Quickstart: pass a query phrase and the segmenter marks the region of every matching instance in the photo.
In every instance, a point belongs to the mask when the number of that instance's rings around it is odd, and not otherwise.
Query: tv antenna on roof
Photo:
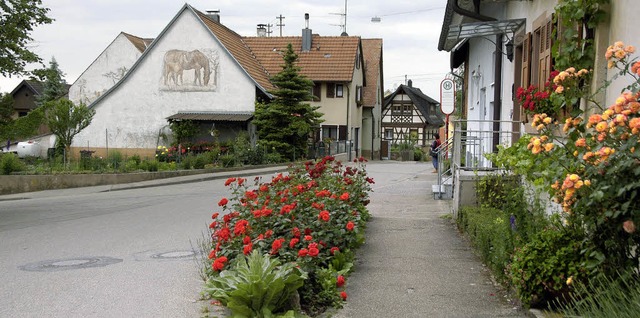
[[[347,35],[347,0],[345,0],[345,2],[344,13],[329,13],[335,15],[339,15],[343,17],[343,19],[342,24],[331,24],[333,25],[341,27],[342,31],[342,34],[340,35]]]

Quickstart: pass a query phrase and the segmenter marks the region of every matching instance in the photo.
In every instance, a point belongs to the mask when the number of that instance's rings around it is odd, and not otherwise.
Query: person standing
[[[438,171],[438,153],[440,149],[437,148],[441,145],[441,143],[439,133],[435,133],[434,136],[435,139],[431,145],[430,152],[431,155],[434,168],[433,173],[437,173]]]

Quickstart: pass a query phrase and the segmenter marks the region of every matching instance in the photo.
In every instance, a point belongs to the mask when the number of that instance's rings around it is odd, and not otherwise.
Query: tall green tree
[[[314,107],[304,102],[312,100],[311,90],[313,82],[300,74],[300,67],[294,65],[299,57],[295,53],[291,44],[289,44],[283,58],[284,64],[281,71],[271,79],[276,89],[270,92],[276,97],[269,103],[256,105],[253,123],[256,125],[258,136],[261,144],[269,149],[274,149],[282,156],[292,160],[299,158],[306,157],[308,150],[308,139],[313,130],[318,128],[321,121],[322,113],[318,112],[319,107]]]
[[[83,104],[76,105],[65,97],[57,100],[48,102],[40,109],[44,109],[44,113],[45,123],[56,137],[58,146],[63,147],[68,154],[73,139],[76,135],[90,124],[96,111]]]
[[[47,16],[49,9],[42,7],[42,0],[0,0],[0,53],[0,75],[8,77],[12,75],[21,75],[26,74],[25,68],[28,63],[40,63],[41,59],[34,53],[28,47],[33,40],[31,37],[31,31],[37,26],[51,23],[53,20]]]
[[[33,73],[37,80],[43,82],[43,90],[37,100],[38,106],[41,106],[50,101],[56,100],[66,96],[67,94],[67,84],[64,78],[64,74],[60,68],[58,63],[54,57],[52,57],[49,63],[49,68],[34,70]]]

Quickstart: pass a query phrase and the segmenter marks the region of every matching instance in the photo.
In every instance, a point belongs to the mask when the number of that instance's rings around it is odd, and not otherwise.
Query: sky
[[[436,50],[442,26],[446,0],[321,0],[221,0],[217,1],[194,0],[187,2],[199,11],[220,10],[221,23],[243,36],[255,36],[257,24],[273,24],[271,36],[280,36],[278,16],[283,15],[282,36],[300,36],[305,25],[304,14],[310,13],[309,26],[314,34],[325,36],[339,36],[343,30],[346,2],[346,32],[351,36],[383,39],[383,66],[385,90],[392,90],[409,79],[428,96],[438,100],[440,83],[449,71],[449,53]],[[81,74],[116,37],[121,31],[145,38],[156,38],[184,5],[183,1],[155,0],[43,0],[43,6],[50,9],[49,16],[55,20],[50,24],[37,27],[31,34],[34,41],[29,47],[43,59],[46,66],[54,56],[64,74],[67,83],[72,84]],[[0,77],[0,92],[11,92],[23,78],[13,76],[9,78]],[[373,17],[381,18],[379,23],[372,22]]]

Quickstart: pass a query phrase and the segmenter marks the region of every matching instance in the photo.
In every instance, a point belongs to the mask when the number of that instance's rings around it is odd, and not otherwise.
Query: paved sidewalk
[[[430,163],[400,162],[381,161],[368,164],[367,171],[375,180],[369,208],[372,215],[366,233],[366,242],[357,253],[356,269],[347,280],[348,302],[334,317],[338,318],[355,317],[528,317],[527,313],[514,307],[499,289],[494,286],[486,269],[464,239],[458,233],[449,215],[451,201],[434,200],[431,191],[431,185],[436,183],[436,176]]]

